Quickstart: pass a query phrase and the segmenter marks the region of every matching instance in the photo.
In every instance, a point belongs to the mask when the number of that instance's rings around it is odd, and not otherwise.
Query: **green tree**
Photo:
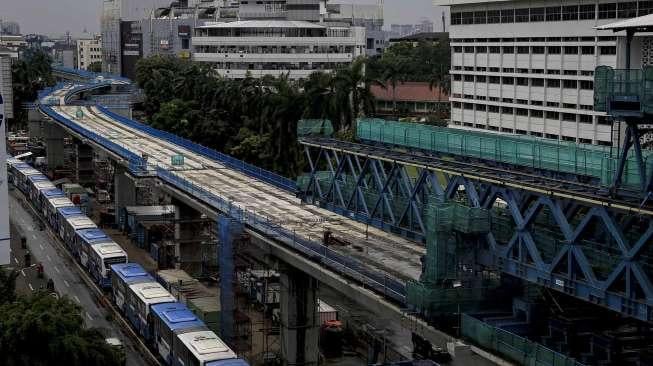
[[[119,366],[124,356],[106,343],[103,335],[97,329],[84,329],[84,324],[79,307],[68,299],[56,299],[46,293],[38,293],[29,297],[19,297],[16,301],[0,305],[0,341],[0,354],[3,358],[3,365],[12,366],[47,366],[51,365],[84,366]]]
[[[22,53],[21,58],[12,64],[12,79],[14,110],[14,118],[11,124],[24,124],[27,120],[27,113],[22,107],[23,103],[33,102],[37,97],[38,91],[48,86],[54,85],[54,78],[52,74],[51,65],[52,60],[48,54],[41,50],[37,49],[27,49]]]
[[[14,301],[16,297],[15,288],[15,281],[18,276],[18,271],[13,270],[11,271],[0,268],[0,304],[8,303]]]

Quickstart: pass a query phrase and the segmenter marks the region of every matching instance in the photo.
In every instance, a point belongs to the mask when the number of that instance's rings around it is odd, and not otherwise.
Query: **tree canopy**
[[[351,129],[357,116],[373,113],[374,100],[369,87],[377,82],[365,74],[366,60],[358,59],[350,67],[341,69],[334,73],[315,73],[305,80],[291,80],[286,75],[257,79],[252,77],[236,80],[221,78],[205,65],[167,57],[156,56],[138,61],[136,73],[136,82],[145,92],[145,99],[142,108],[149,123],[154,127],[168,131],[229,154],[266,169],[272,170],[289,177],[295,177],[301,170],[303,157],[296,141],[296,131],[297,121],[302,118],[329,118],[337,131],[344,131]]]
[[[38,292],[28,297],[22,296],[17,297],[13,291],[8,293],[4,290],[15,288],[15,273],[7,273],[0,269],[0,288],[3,292],[0,301],[0,352],[3,366],[53,366],[57,365],[78,366],[120,366],[125,355],[106,344],[105,338],[99,330],[85,328],[81,312],[81,308],[67,298],[58,299],[45,292]]]
[[[54,85],[55,80],[52,74],[51,64],[52,60],[50,56],[42,50],[29,48],[22,52],[20,59],[13,63],[12,68],[12,73],[14,108],[14,122],[23,123],[27,120],[26,112],[22,107],[22,103],[34,101],[37,97],[38,91],[48,86]]]

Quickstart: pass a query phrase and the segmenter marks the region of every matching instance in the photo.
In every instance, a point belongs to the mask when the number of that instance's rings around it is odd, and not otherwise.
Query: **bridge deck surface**
[[[335,237],[350,242],[348,246],[331,246],[331,249],[359,260],[366,266],[389,274],[401,280],[418,279],[421,272],[420,257],[425,254],[425,249],[422,245],[344,217],[324,209],[302,204],[300,199],[290,193],[230,169],[220,163],[187,150],[182,147],[122,124],[105,115],[95,107],[82,107],[85,115],[79,119],[75,117],[78,107],[72,106],[53,107],[55,111],[82,127],[105,137],[138,155],[148,154],[148,164],[157,165],[173,171],[178,175],[220,197],[269,219],[300,237],[321,242],[325,230],[330,230]],[[184,166],[171,166],[171,158],[175,155],[184,155]]]

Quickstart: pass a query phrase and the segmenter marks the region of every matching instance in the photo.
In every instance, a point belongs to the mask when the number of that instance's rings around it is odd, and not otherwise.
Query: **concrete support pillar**
[[[114,176],[114,203],[116,223],[120,224],[119,220],[122,215],[120,215],[120,211],[127,206],[132,206],[136,204],[136,185],[133,177],[129,175],[124,167],[120,166],[116,166]]]
[[[49,120],[45,125],[45,139],[48,169],[51,173],[56,169],[63,167],[64,163],[64,138],[66,135],[65,131],[55,123]]]
[[[318,281],[304,273],[292,268],[282,268],[280,279],[281,286],[280,303],[282,354],[284,364],[296,366],[306,365],[311,366],[318,364],[318,339],[320,326],[317,308],[317,297]]]
[[[243,229],[243,225],[239,222],[227,216],[221,216],[218,220],[218,233],[219,247],[218,251],[220,282],[220,297],[221,311],[220,328],[221,338],[229,344],[233,344],[235,335],[234,317],[235,309],[235,294],[234,290],[235,280],[234,247],[234,242],[242,237]]]
[[[43,115],[35,108],[28,109],[28,127],[29,137],[33,139],[42,139],[44,136]]]
[[[75,142],[75,176],[77,183],[85,187],[93,186],[95,182],[94,175],[94,152],[92,147],[77,140]]]

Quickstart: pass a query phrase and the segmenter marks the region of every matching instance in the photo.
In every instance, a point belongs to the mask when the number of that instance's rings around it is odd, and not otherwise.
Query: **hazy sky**
[[[20,23],[22,33],[64,34],[67,30],[76,35],[81,34],[85,28],[90,33],[99,32],[99,17],[102,0],[0,0],[0,20],[12,20]],[[417,23],[421,17],[427,17],[440,24],[441,11],[433,7],[432,0],[385,0],[385,14],[386,24],[397,23]],[[375,0],[332,0],[333,3],[375,3]],[[438,29],[442,28],[438,24]]]

